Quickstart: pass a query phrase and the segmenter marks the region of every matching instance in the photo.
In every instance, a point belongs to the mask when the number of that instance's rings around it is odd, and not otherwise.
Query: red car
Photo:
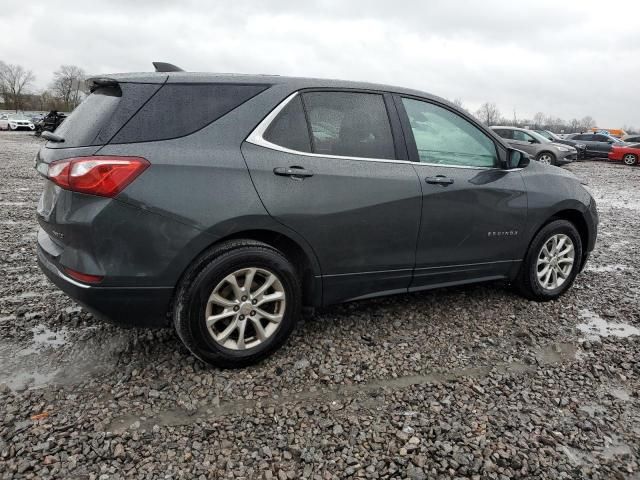
[[[612,146],[611,150],[609,151],[608,156],[609,160],[616,161],[621,161],[625,164],[630,166],[637,165],[640,157],[640,143],[636,143],[638,144],[634,144],[623,146]]]

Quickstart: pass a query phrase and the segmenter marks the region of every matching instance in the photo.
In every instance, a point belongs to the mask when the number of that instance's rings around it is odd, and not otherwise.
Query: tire
[[[629,166],[633,166],[637,164],[638,162],[638,158],[636,155],[632,154],[624,154],[623,159],[622,159],[624,164]]]
[[[280,251],[264,243],[251,240],[231,240],[215,247],[204,254],[188,269],[179,285],[174,306],[173,319],[178,336],[193,355],[209,365],[224,368],[240,368],[258,362],[279,348],[290,335],[301,313],[302,290],[299,277],[294,266]],[[270,292],[267,297],[280,292],[283,296],[282,300],[271,301],[263,307],[259,304],[255,307],[251,307],[251,297],[242,296],[243,301],[228,305],[211,301],[214,291],[226,302],[230,302],[229,298],[235,299],[233,292],[239,292],[226,280],[234,276],[237,286],[247,281],[247,277],[237,277],[250,269],[255,269],[253,285],[260,285],[263,276],[266,285],[269,273],[275,277],[274,284],[264,292]],[[261,308],[273,308],[271,312],[265,312],[275,317],[282,316],[277,324],[260,317]],[[222,344],[220,340],[231,327],[233,321],[238,325],[244,324],[241,330],[237,327]],[[210,319],[217,316],[226,317],[207,326],[206,318]],[[256,322],[260,323],[263,340],[259,338]],[[261,286],[254,288],[249,287],[252,294],[257,293]],[[242,331],[242,343],[239,339]]]
[[[544,151],[545,152],[541,152],[537,155],[536,160],[541,163],[551,165],[556,165],[557,163],[556,158],[554,154],[550,152]]]
[[[570,288],[580,270],[582,258],[582,242],[578,231],[571,222],[564,220],[554,220],[542,227],[532,240],[514,285],[521,295],[528,299],[538,301],[549,301],[558,298]],[[567,260],[560,260],[559,265],[565,268],[565,276],[560,284],[555,287],[549,285],[543,286],[546,275],[541,279],[537,278],[539,272],[544,273],[544,264],[539,264],[540,257],[544,256],[543,249],[554,237],[559,238],[565,237],[569,239],[573,247],[573,261],[569,270]],[[565,249],[569,242],[565,240],[563,245],[559,250],[559,254]],[[548,281],[552,282],[553,274]],[[559,273],[556,278],[562,278]]]

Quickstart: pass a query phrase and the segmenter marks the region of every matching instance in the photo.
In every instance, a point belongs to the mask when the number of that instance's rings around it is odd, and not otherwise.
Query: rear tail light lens
[[[49,164],[47,177],[61,188],[73,191],[83,193],[107,197],[113,197],[119,193],[145,170],[149,166],[149,162],[141,157],[107,156],[92,156],[66,159]]]

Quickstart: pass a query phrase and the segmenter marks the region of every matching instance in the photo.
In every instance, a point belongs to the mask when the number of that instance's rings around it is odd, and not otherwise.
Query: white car
[[[35,130],[35,126],[29,118],[22,114],[2,114],[0,117],[0,129],[10,130],[14,131],[20,129]]]

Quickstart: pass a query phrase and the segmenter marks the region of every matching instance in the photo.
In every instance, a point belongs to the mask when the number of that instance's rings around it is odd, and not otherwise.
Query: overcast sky
[[[32,0],[26,1],[0,0],[0,61],[18,63],[34,71],[38,90],[50,83],[53,71],[61,64],[76,64],[90,73],[149,71],[153,60],[168,61],[191,71],[266,73],[373,81],[415,88],[451,99],[460,98],[466,108],[474,112],[483,101],[495,102],[505,117],[531,117],[538,111],[568,119],[592,115],[603,129],[630,125],[640,127],[640,1],[620,0],[615,2],[554,0],[510,1],[414,0],[321,1],[301,0],[250,1],[162,0]]]

